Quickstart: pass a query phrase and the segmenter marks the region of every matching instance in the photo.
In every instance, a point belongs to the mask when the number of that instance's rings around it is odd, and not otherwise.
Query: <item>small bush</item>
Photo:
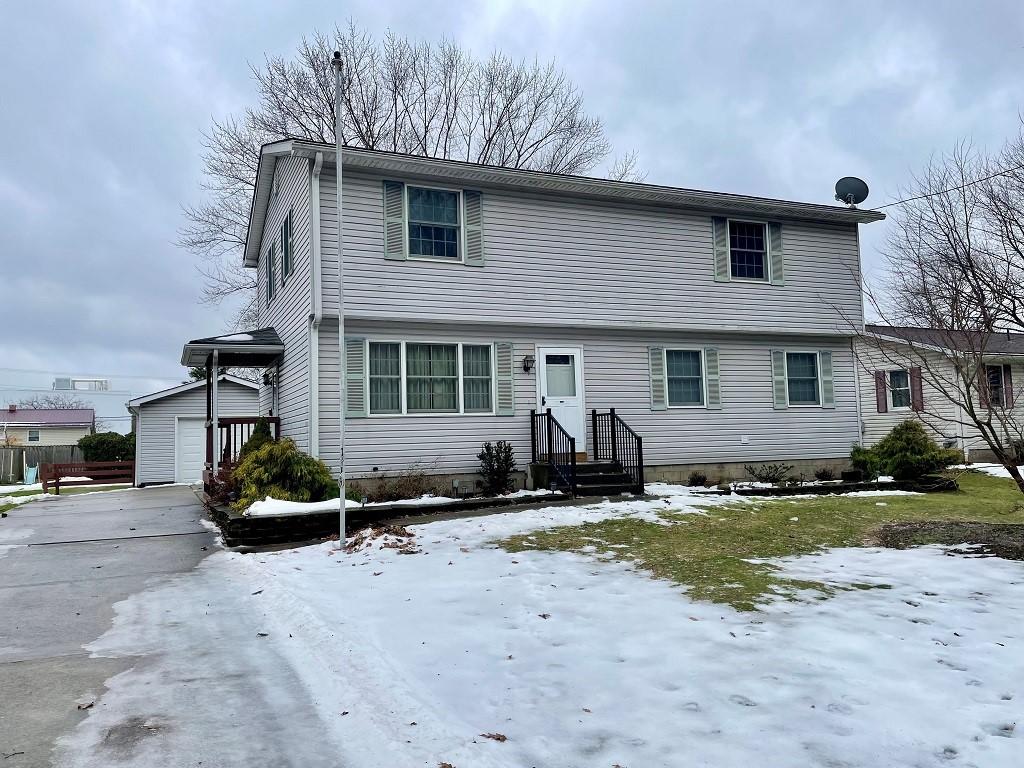
[[[880,461],[878,456],[873,449],[865,448],[859,445],[854,445],[851,451],[850,459],[853,469],[859,473],[862,480],[869,482],[876,480],[881,473]]]
[[[486,494],[492,496],[502,495],[513,490],[514,486],[513,474],[516,470],[516,464],[512,447],[507,441],[499,441],[494,444],[487,442],[482,445],[482,450],[477,456],[480,462],[480,473],[483,478],[483,487]]]
[[[699,471],[692,471],[688,477],[687,485],[693,487],[706,487],[708,484],[708,479],[706,473]]]
[[[103,432],[84,436],[77,441],[78,447],[82,450],[83,460],[87,462],[108,461],[129,461],[135,459],[135,437],[133,432],[125,435],[115,432]]]
[[[818,480],[824,482],[833,481],[835,478],[835,472],[833,468],[829,467],[818,467],[814,473],[814,477]]]
[[[242,447],[238,455],[238,462],[240,463],[247,456],[267,443],[273,441],[269,424],[264,418],[260,418],[255,425],[249,438]]]
[[[209,498],[214,504],[221,505],[230,505],[237,501],[238,497],[238,485],[236,477],[230,472],[221,468],[212,480],[208,494]]]
[[[766,464],[758,466],[746,465],[744,468],[748,475],[758,482],[777,484],[786,481],[789,477],[790,473],[793,469],[793,465],[787,465],[781,464]]]
[[[894,427],[886,437],[871,449],[877,457],[880,469],[898,481],[913,481],[927,475],[942,471],[959,460],[959,453],[954,450],[940,448],[930,437],[921,423],[915,420],[907,420]]]
[[[439,495],[435,480],[420,469],[394,475],[378,477],[374,490],[364,494],[370,502],[387,502],[398,501],[421,497],[428,494]]]
[[[234,506],[242,511],[252,504],[269,496],[276,499],[300,502],[315,502],[337,497],[338,486],[325,463],[301,452],[289,437],[278,441],[272,441],[253,451],[235,468],[233,477],[238,487],[238,499]]]

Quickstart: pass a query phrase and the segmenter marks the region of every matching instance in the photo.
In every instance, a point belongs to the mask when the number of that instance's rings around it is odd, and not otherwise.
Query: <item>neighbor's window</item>
[[[28,429],[28,442],[40,442],[40,431],[37,429]]]
[[[787,352],[786,357],[786,367],[789,405],[820,405],[820,392],[818,374],[818,354],[813,352]]]
[[[406,343],[406,370],[407,412],[412,413],[441,412],[459,412],[458,389],[457,344],[438,344]]]
[[[670,350],[665,351],[668,398],[668,406],[704,406],[704,386],[701,352],[696,350]]]
[[[905,370],[894,370],[889,372],[889,381],[890,405],[892,409],[910,408],[912,401],[911,397],[909,373]]]
[[[293,268],[292,243],[292,211],[289,212],[281,226],[280,237],[282,260],[282,282],[284,282],[291,273]]]
[[[986,372],[988,387],[988,399],[991,406],[1003,408],[1005,399],[1003,370],[1001,365],[990,365],[986,367]]]
[[[452,191],[412,187],[407,187],[408,199],[409,256],[451,259],[460,259],[459,243],[460,235],[460,193]]]
[[[766,225],[761,223],[729,221],[730,263],[731,277],[737,279],[767,280],[766,256]]]
[[[463,363],[463,385],[464,407],[465,412],[490,412],[492,408],[492,380],[491,349],[490,345],[467,345],[462,347]]]
[[[276,257],[276,245],[272,243],[267,253],[267,302],[273,301],[276,291],[276,267],[275,263]]]
[[[369,409],[371,414],[392,414],[401,412],[401,375],[400,344],[371,342],[369,346]]]

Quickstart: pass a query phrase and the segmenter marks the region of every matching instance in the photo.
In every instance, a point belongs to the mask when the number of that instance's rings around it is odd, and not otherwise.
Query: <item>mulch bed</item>
[[[926,544],[938,544],[952,546],[967,544],[973,547],[969,550],[952,550],[959,553],[972,554],[980,553],[1015,560],[1024,560],[1024,524],[996,524],[962,521],[929,522],[909,522],[886,524],[879,529],[877,539],[882,546],[899,549]]]

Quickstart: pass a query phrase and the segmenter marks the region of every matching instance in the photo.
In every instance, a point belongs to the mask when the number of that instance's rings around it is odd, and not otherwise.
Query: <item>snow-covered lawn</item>
[[[450,764],[458,768],[517,766],[648,768],[654,766],[1020,766],[1024,745],[1016,728],[1024,702],[1024,564],[993,558],[953,556],[934,546],[903,551],[851,547],[777,561],[788,578],[825,583],[838,589],[829,600],[810,590],[794,601],[773,600],[761,612],[739,612],[726,605],[693,601],[673,582],[654,579],[622,560],[562,551],[507,552],[492,545],[494,540],[543,528],[625,516],[656,520],[657,502],[637,501],[580,507],[560,507],[413,526],[414,546],[382,547],[378,538],[356,553],[338,553],[332,544],[256,555],[223,552],[206,561],[252,587],[252,608],[262,613],[269,641],[290,661],[317,701],[333,742],[342,745],[337,763],[361,768]],[[683,513],[705,514],[716,499],[702,499],[703,509],[675,497],[671,505]]]

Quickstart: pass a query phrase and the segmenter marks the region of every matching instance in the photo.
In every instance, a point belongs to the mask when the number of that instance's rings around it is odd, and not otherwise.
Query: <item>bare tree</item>
[[[318,32],[303,41],[294,58],[271,57],[251,69],[258,91],[259,103],[240,116],[214,122],[203,140],[206,202],[185,209],[187,223],[180,232],[179,244],[203,257],[203,301],[215,303],[236,296],[245,298],[235,325],[252,325],[255,317],[255,275],[242,266],[239,254],[244,243],[254,178],[261,144],[287,136],[334,143],[334,79],[328,63],[334,50],[341,51],[349,81],[340,122],[344,145],[519,168],[573,174],[588,173],[611,151],[601,121],[587,114],[579,90],[554,63],[515,61],[497,52],[481,61],[448,39],[433,44],[388,34],[380,42],[352,23],[330,35]],[[616,178],[638,177],[635,155],[627,157]]]
[[[1021,224],[1024,219],[1024,177],[1005,174],[1008,161],[1024,168],[1024,146],[1019,139],[991,158],[962,143],[949,154],[933,159],[902,193],[904,201],[895,207],[893,232],[886,252],[889,268],[882,295],[868,289],[868,299],[886,324],[921,329],[907,334],[898,345],[868,334],[861,341],[868,349],[869,367],[884,363],[893,368],[916,367],[931,395],[915,405],[919,417],[938,432],[956,429],[961,434],[979,437],[1024,492],[1024,480],[1016,464],[1024,457],[1024,408],[1015,408],[1023,382],[1013,382],[1011,332],[1024,332],[1024,296]]]
[[[90,404],[78,397],[72,395],[59,393],[51,394],[37,394],[18,402],[17,407],[28,409],[40,409],[44,410],[57,409],[64,410],[93,408]]]

